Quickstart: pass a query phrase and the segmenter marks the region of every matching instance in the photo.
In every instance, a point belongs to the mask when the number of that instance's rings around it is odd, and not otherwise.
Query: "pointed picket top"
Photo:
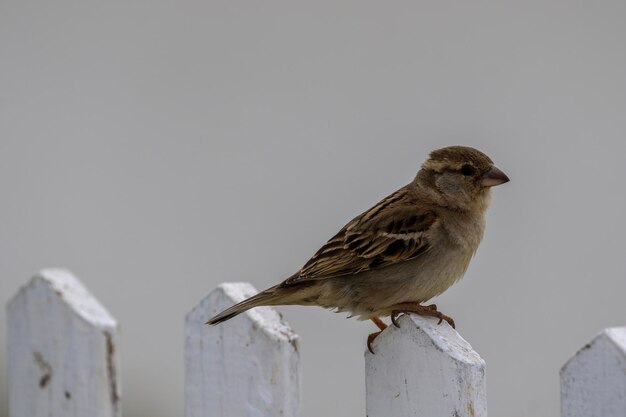
[[[70,271],[59,269],[48,269],[40,272],[12,298],[7,307],[8,333],[9,400],[9,417],[62,415],[69,417],[120,417],[120,378],[115,339],[117,324],[115,320],[108,312]]]
[[[185,417],[226,417],[253,416],[257,417],[274,416],[296,417],[299,412],[301,399],[300,380],[299,338],[274,309],[267,307],[258,307],[241,314],[223,323],[213,326],[204,324],[209,318],[227,308],[257,293],[256,289],[248,283],[224,283],[216,288],[187,314],[185,322],[185,399]]]
[[[36,274],[27,285],[22,287],[9,303],[9,305],[23,294],[33,288],[40,288],[44,291],[52,291],[80,318],[94,326],[106,330],[111,330],[117,328],[117,322],[107,310],[87,289],[70,271],[63,269],[45,269]]]
[[[366,397],[367,416],[372,417],[406,417],[458,416],[487,417],[485,362],[459,334],[445,322],[438,324],[438,319],[424,317],[412,314],[400,317],[398,321],[400,327],[390,326],[375,339],[372,345],[375,354],[366,351]]]
[[[626,326],[617,328],[607,328],[582,348],[571,358],[565,364],[560,371],[561,383],[561,405],[563,417],[601,416],[606,417],[624,417],[626,408]]]
[[[188,318],[192,316],[197,312],[201,321],[204,317],[204,322],[209,318],[234,304],[244,300],[258,293],[258,291],[250,283],[242,282],[236,283],[222,283],[188,314]],[[295,344],[298,339],[297,335],[282,318],[282,317],[275,309],[268,307],[257,307],[249,310],[242,314],[239,318],[245,317],[257,326],[268,338],[278,341],[284,341]],[[204,304],[214,300],[225,303],[223,308],[216,302],[208,303],[208,310]]]

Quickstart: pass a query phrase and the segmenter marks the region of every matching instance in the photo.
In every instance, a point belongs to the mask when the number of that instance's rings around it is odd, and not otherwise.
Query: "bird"
[[[485,227],[485,215],[491,199],[491,188],[509,181],[507,175],[497,167],[487,155],[475,148],[464,146],[448,146],[431,152],[412,181],[351,220],[332,237],[295,273],[283,281],[221,312],[208,320],[206,324],[217,325],[253,307],[283,305],[312,305],[347,313],[361,320],[371,319],[380,331],[368,335],[367,347],[373,353],[372,342],[387,326],[381,317],[390,317],[393,324],[397,326],[398,315],[411,313],[439,318],[440,325],[444,320],[454,328],[456,324],[451,317],[439,311],[435,304],[423,305],[430,299],[444,292],[464,275],[481,242]]]

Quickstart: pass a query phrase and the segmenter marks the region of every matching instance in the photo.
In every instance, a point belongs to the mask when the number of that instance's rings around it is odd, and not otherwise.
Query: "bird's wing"
[[[380,268],[412,259],[427,251],[430,247],[430,232],[437,221],[437,216],[433,212],[420,207],[409,200],[407,190],[403,188],[384,199],[372,208],[351,221],[332,238],[295,274],[283,282],[283,286],[301,282],[354,274],[365,271]]]

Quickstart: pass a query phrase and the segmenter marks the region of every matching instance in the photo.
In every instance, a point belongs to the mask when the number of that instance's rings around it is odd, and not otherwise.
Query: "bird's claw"
[[[400,328],[400,326],[397,320],[399,315],[403,313],[402,311],[394,310],[391,315],[391,317],[390,315],[391,321],[395,327]]]
[[[372,343],[375,339],[383,331],[379,331],[368,335],[367,342],[367,347],[370,353],[375,354],[372,347]]]
[[[455,320],[450,317],[442,313],[437,311],[438,314],[435,317],[439,318],[438,325],[439,325],[445,320],[454,330],[455,328]]]

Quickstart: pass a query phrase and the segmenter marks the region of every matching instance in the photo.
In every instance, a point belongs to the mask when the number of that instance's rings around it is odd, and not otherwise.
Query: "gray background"
[[[495,190],[485,239],[464,280],[435,301],[456,320],[461,333],[488,362],[489,414],[496,416],[556,416],[558,412],[558,369],[570,355],[605,326],[626,325],[626,289],[624,161],[626,122],[626,4],[622,1],[577,2],[415,1],[386,2],[325,0],[312,2],[244,1],[117,1],[95,2],[2,0],[0,4],[0,293],[3,304],[39,268],[59,265],[72,269],[120,321],[124,416],[170,417],[183,414],[183,314],[221,281],[245,280],[264,288],[291,274],[346,221],[411,179],[429,150],[450,144],[470,144],[488,153],[513,181]],[[375,326],[316,308],[291,307],[280,309],[302,338],[306,416],[364,416],[363,354],[366,336]],[[6,374],[4,310],[0,316],[0,373]],[[6,376],[0,378],[0,415],[6,415]]]

